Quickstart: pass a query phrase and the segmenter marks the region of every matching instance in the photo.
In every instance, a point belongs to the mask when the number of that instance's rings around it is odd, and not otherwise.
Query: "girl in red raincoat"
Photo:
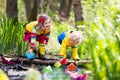
[[[24,32],[25,35],[23,40],[26,41],[28,41],[29,45],[28,51],[25,53],[26,57],[30,59],[34,59],[35,58],[35,54],[34,54],[33,50],[35,46],[35,42],[38,41],[39,43],[39,54],[40,52],[39,56],[40,54],[39,58],[44,59],[46,58],[44,57],[45,51],[45,47],[44,46],[48,43],[50,32],[51,24],[51,20],[49,16],[45,14],[41,15],[40,15],[37,21],[34,21],[27,24],[26,27],[25,34]]]

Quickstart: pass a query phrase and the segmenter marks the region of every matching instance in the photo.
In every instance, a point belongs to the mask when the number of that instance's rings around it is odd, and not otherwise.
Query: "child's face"
[[[44,27],[45,29],[49,29],[51,25],[51,22],[48,18],[44,23]]]
[[[71,46],[75,46],[80,42],[78,41],[80,40],[71,38],[70,40],[69,38],[69,42]]]

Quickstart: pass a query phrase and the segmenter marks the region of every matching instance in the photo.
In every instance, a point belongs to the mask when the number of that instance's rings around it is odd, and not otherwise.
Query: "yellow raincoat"
[[[36,26],[38,23],[38,21],[32,21],[34,22],[30,22],[30,23],[26,25],[26,30],[28,30],[29,32],[33,32],[32,31],[35,25]],[[46,33],[50,32],[50,29],[46,29],[44,32],[39,30],[38,32],[37,30],[37,35],[44,34],[48,34]]]
[[[70,32],[66,32],[66,37],[64,38],[60,47],[60,54],[59,55],[64,57],[65,58],[66,58],[67,48],[67,47],[71,47],[69,42],[69,38],[68,38],[70,34]],[[72,48],[72,57],[74,60],[79,59],[77,52],[77,47],[75,46],[73,47]]]

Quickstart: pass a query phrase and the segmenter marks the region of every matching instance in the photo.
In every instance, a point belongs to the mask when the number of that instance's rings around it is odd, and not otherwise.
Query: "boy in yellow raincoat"
[[[58,36],[58,40],[61,45],[60,47],[60,51],[59,55],[63,57],[64,58],[66,58],[67,49],[68,47],[72,47],[72,59],[77,60],[79,60],[79,57],[77,53],[77,46],[82,40],[82,36],[80,32],[78,31],[66,31],[68,32],[63,32]]]

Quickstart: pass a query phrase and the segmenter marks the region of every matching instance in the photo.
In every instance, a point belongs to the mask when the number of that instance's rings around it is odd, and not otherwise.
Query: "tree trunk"
[[[59,4],[58,0],[51,0],[49,6],[50,4],[49,8],[50,6],[50,9],[54,15],[55,12],[56,14],[58,10],[58,4]],[[53,4],[53,2],[54,2],[54,3]]]
[[[81,0],[73,0],[74,13],[75,17],[76,26],[80,24],[82,24],[82,23],[84,19],[82,15],[82,7]]]
[[[59,17],[59,21],[65,21],[69,19],[71,8],[72,4],[72,0],[61,0],[60,8],[59,11],[59,15],[58,13]]]
[[[30,13],[30,16],[28,20],[30,21],[34,21],[37,20],[37,14],[38,10],[37,12],[38,5],[37,0],[34,0],[33,3],[33,7]]]
[[[41,12],[42,7],[43,3],[42,5],[43,0],[38,0],[38,14],[42,13]]]
[[[25,4],[26,11],[27,21],[29,19],[31,10],[32,9],[32,5],[31,0],[24,0]]]
[[[17,4],[17,0],[7,0],[7,5],[6,9],[7,15],[9,18],[14,18],[15,22],[18,22],[18,11]]]

